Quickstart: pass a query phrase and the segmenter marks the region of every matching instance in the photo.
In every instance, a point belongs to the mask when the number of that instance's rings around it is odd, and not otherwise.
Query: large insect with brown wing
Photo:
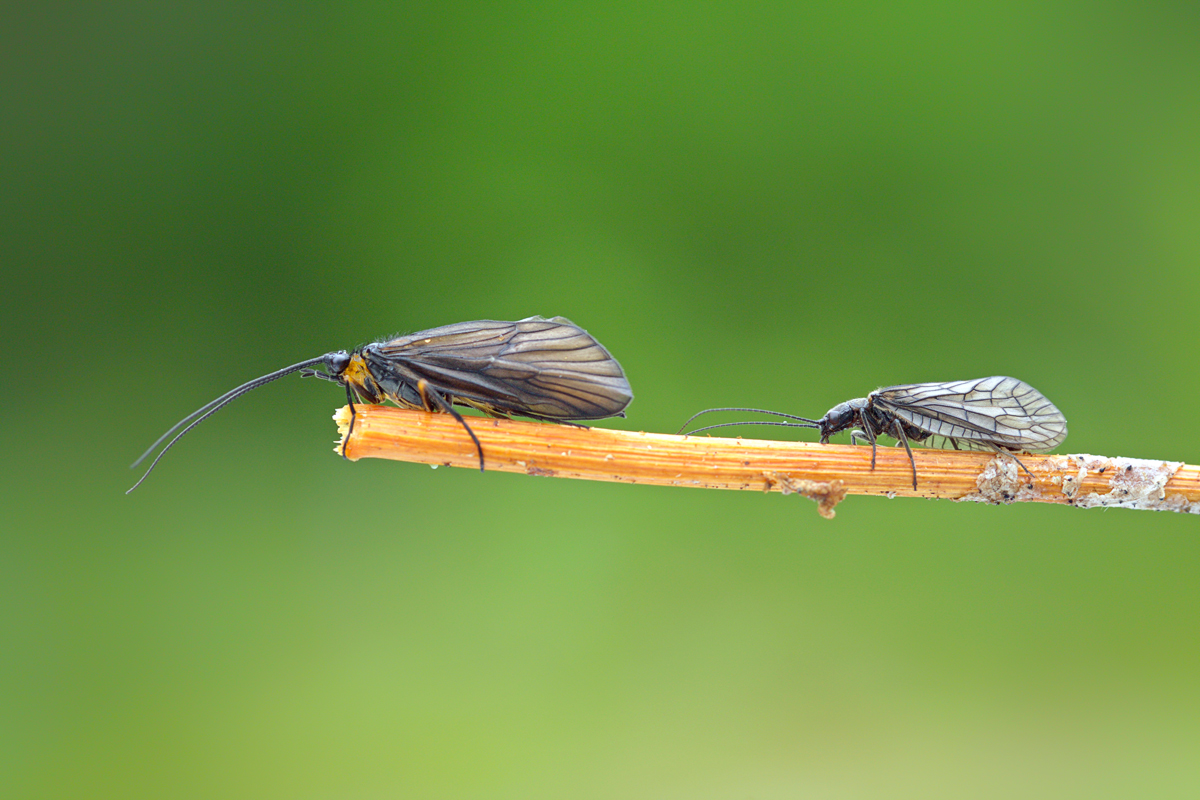
[[[620,364],[586,331],[563,317],[544,318],[536,316],[513,322],[485,320],[453,324],[364,345],[351,352],[335,351],[295,364],[243,384],[188,415],[159,438],[132,466],[136,467],[178,429],[184,427],[160,452],[130,492],[143,482],[164,454],[188,431],[239,396],[293,372],[334,382],[346,388],[353,431],[355,394],[366,403],[380,403],[387,399],[402,407],[449,413],[462,424],[475,444],[482,471],[485,458],[479,440],[454,405],[468,406],[495,417],[522,416],[554,423],[622,416],[634,397]]]

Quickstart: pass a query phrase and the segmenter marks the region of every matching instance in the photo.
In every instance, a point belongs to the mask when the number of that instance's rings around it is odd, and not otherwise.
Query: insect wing
[[[552,420],[595,419],[619,415],[632,401],[632,391],[619,363],[586,331],[562,317],[547,319],[537,316],[514,322],[484,320],[444,326],[368,346],[377,356],[398,362],[410,372],[446,394],[504,412]]]
[[[1067,433],[1066,419],[1053,404],[1029,384],[1011,377],[996,376],[981,379],[955,382],[914,384],[886,387],[871,393],[870,398],[874,405],[893,414],[900,419],[934,435],[968,442],[989,443],[1012,449],[1020,449],[1036,452],[1052,450],[1065,440]]]

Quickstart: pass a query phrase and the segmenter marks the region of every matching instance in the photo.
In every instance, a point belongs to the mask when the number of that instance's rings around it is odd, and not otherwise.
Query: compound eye
[[[341,375],[346,369],[350,361],[350,355],[345,351],[338,351],[328,355],[326,359],[327,366],[331,374],[337,376]]]

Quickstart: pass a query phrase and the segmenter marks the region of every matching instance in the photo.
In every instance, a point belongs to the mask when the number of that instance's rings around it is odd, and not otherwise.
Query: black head
[[[345,350],[328,353],[313,361],[326,367],[324,372],[310,368],[300,369],[300,375],[305,378],[313,377],[344,385],[346,381],[344,374],[350,364],[352,357]]]
[[[325,366],[330,375],[340,377],[345,371],[350,362],[351,358],[350,354],[343,350],[327,353],[324,357]]]
[[[859,424],[862,411],[867,402],[865,398],[860,398],[841,403],[831,409],[817,422],[821,433],[820,440],[821,444],[827,444],[830,436]]]

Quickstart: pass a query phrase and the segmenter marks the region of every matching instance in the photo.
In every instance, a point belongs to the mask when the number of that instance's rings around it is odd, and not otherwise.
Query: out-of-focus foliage
[[[0,11],[2,322],[10,355],[2,398],[7,444],[0,557],[0,783],[12,797],[1152,797],[1200,793],[1200,529],[1194,516],[850,498],[827,523],[800,497],[581,483],[389,463],[345,463],[330,453],[338,389],[289,377],[239,401],[186,438],[136,494],[126,464],[176,419],[236,384],[293,362],[385,335],[469,319],[565,315],[589,329],[622,361],[637,394],[628,418],[599,424],[668,432],[701,407],[753,404],[810,416],[885,384],[1012,374],[1039,388],[1069,417],[1066,451],[1198,461],[1196,311],[1200,303],[1200,20],[1191,4],[718,4],[189,3],[29,4]]]

